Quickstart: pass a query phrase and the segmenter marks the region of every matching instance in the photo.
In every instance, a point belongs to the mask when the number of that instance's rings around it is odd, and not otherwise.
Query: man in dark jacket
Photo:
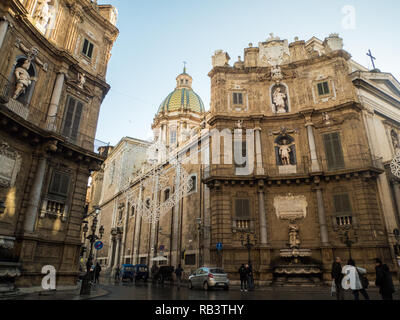
[[[393,294],[395,291],[394,284],[393,286],[392,276],[390,272],[389,267],[385,264],[383,264],[381,260],[378,258],[375,259],[376,265],[376,280],[375,284],[380,288],[380,291],[379,291],[381,295],[383,300],[393,300]]]
[[[336,260],[333,262],[332,267],[331,276],[332,274],[332,279],[334,280],[336,288],[336,294],[337,300],[344,300],[344,290],[342,287],[341,283],[344,276],[342,273],[342,268],[341,261],[340,257],[336,257]]]
[[[184,270],[183,269],[181,266],[181,264],[179,264],[177,269],[175,271],[176,276],[177,280],[177,286],[178,290],[180,290],[182,275]]]
[[[247,273],[246,268],[243,263],[238,271],[240,276],[241,287],[241,291],[247,291]]]
[[[97,261],[94,271],[95,283],[99,283],[99,278],[101,270],[102,270],[100,265]]]

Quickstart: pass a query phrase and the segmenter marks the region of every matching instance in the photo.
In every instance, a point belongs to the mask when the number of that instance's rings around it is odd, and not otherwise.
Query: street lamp
[[[3,214],[5,211],[6,207],[5,202],[4,200],[0,200],[0,214]]]
[[[88,239],[90,244],[90,249],[86,264],[87,272],[82,281],[81,289],[80,294],[83,295],[89,295],[91,291],[90,270],[92,265],[93,253],[93,246],[95,242],[99,239],[101,239],[104,233],[104,228],[102,225],[99,229],[99,236],[96,235],[97,225],[98,222],[97,217],[100,212],[100,207],[94,207],[95,211],[95,215],[93,219],[91,229],[92,233],[87,236],[86,235],[89,230],[88,222],[84,220],[84,225],[83,229],[84,235],[84,239]]]
[[[241,233],[240,241],[241,239],[241,245],[247,248],[248,252],[248,260],[249,266],[251,263],[251,250],[257,243],[257,239],[255,233],[253,236],[254,240],[252,244],[251,240],[250,235],[251,234],[253,233],[247,232],[245,240],[244,235],[245,234]]]
[[[342,237],[342,242],[345,244],[349,251],[349,259],[352,260],[351,248],[354,243],[356,243],[356,241],[350,239],[349,232],[351,228],[351,226],[347,226],[347,225],[343,227],[344,231],[344,237]]]

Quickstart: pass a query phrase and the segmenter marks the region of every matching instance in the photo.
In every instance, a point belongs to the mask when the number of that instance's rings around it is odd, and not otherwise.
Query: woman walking
[[[355,300],[359,300],[359,294],[361,293],[365,300],[370,300],[369,296],[366,290],[368,286],[368,282],[367,278],[362,275],[366,274],[366,269],[360,267],[356,267],[356,264],[354,260],[350,259],[347,264],[343,267],[342,272],[345,275],[342,281],[342,286],[345,290],[347,289],[351,289],[354,296]]]
[[[376,273],[376,286],[380,289],[379,293],[381,294],[383,300],[393,300],[393,294],[395,290],[393,283],[392,276],[390,272],[389,268],[386,264],[382,264],[382,261],[378,258],[375,259],[376,265],[376,269],[375,267]]]

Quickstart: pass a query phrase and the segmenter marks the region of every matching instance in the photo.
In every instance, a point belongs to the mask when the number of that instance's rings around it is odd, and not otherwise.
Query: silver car
[[[205,291],[211,288],[220,287],[225,290],[229,290],[229,280],[227,275],[221,268],[215,267],[204,267],[197,269],[195,273],[189,276],[189,289],[193,289],[194,287],[203,288]]]

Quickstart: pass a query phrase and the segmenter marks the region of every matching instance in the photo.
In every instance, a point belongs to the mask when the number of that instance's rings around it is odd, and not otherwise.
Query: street
[[[99,286],[109,292],[109,294],[91,300],[207,300],[211,301],[216,300],[336,300],[330,294],[330,287],[270,287],[260,288],[250,292],[241,292],[238,287],[233,287],[228,291],[217,289],[206,291],[199,289],[189,290],[185,284],[179,291],[174,285],[166,284],[163,286],[155,285],[150,282],[140,282],[136,284],[128,282],[115,284],[103,278],[103,284]],[[382,300],[376,288],[370,288],[368,292],[372,300]],[[349,292],[345,292],[345,300],[353,300],[353,295]],[[399,296],[397,292],[393,298],[399,301]]]

